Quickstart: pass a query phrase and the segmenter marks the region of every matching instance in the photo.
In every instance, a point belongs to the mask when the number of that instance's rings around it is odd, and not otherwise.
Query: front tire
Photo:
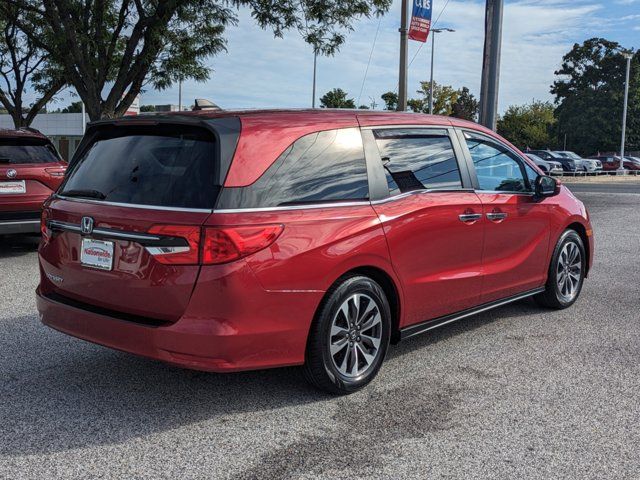
[[[320,306],[310,332],[304,369],[306,378],[317,388],[336,394],[347,394],[357,391],[371,382],[378,372],[388,349],[391,326],[391,317],[389,304],[383,289],[370,278],[358,275],[344,278],[331,287]]]
[[[549,308],[562,309],[567,308],[575,303],[580,294],[583,284],[586,271],[586,251],[581,237],[573,230],[566,230],[559,239],[554,251],[549,269],[545,291],[535,296],[535,300],[541,305]]]

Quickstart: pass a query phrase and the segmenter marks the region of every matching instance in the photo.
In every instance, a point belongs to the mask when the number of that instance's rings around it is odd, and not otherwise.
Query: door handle
[[[499,222],[507,218],[508,214],[503,212],[492,212],[486,214],[487,219],[494,222]]]
[[[481,219],[482,215],[473,213],[469,213],[467,214],[460,214],[458,219],[464,223],[465,223],[469,224],[474,223],[480,219]]]

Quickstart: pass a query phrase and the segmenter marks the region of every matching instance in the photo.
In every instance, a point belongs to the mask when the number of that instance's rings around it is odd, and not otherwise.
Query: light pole
[[[316,85],[317,63],[317,52],[314,48],[313,74],[313,78],[312,95],[312,108],[316,108]]]
[[[399,30],[400,34],[400,50],[399,73],[398,103],[397,107],[397,111],[406,111],[407,107],[407,67],[408,45],[408,28],[409,6],[408,0],[402,0],[401,5],[401,25]]]
[[[496,130],[498,99],[502,33],[503,7],[504,0],[486,0],[485,15],[485,34],[480,101],[479,123],[492,130]]]
[[[431,61],[430,83],[429,98],[429,114],[433,114],[433,102],[434,80],[434,62],[435,40],[435,34],[445,32],[455,32],[455,30],[450,28],[440,28],[431,30],[432,38]]]
[[[631,59],[633,58],[633,53],[627,51],[621,52],[626,61],[626,73],[624,97],[623,111],[622,130],[620,154],[620,165],[617,173],[624,175],[625,172],[624,167],[625,143],[626,137],[626,126],[627,114],[628,100],[630,76]]]

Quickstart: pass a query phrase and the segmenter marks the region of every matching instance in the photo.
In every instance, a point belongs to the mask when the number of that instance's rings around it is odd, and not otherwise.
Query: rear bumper
[[[10,221],[0,221],[0,235],[16,234],[39,233],[40,231],[40,220],[12,220]]]
[[[185,368],[216,372],[228,372],[259,369],[303,364],[307,337],[315,306],[320,300],[322,292],[314,293],[262,292],[259,299],[250,297],[243,302],[237,304],[232,297],[213,315],[209,305],[202,303],[201,294],[212,300],[211,291],[198,292],[197,286],[187,311],[176,323],[160,326],[151,326],[129,321],[90,311],[53,300],[44,295],[39,287],[37,291],[37,306],[41,320],[45,325],[75,337],[115,349],[158,360]],[[261,304],[257,311],[255,306]]]

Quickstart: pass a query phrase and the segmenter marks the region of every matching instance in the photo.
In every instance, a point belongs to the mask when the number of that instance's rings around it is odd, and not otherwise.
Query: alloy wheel
[[[566,243],[562,249],[558,259],[556,278],[558,290],[565,301],[572,301],[577,295],[582,275],[582,256],[579,248],[577,244],[571,241]]]
[[[380,353],[382,334],[382,319],[379,307],[371,296],[361,293],[356,293],[348,297],[339,308],[333,318],[329,335],[329,345],[331,361],[340,374],[349,378],[354,378],[361,375],[374,364]]]

